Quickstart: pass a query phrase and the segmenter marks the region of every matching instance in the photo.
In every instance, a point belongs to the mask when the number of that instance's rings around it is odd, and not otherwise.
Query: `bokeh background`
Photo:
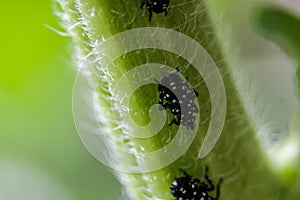
[[[100,200],[110,200],[119,199],[121,188],[110,172],[90,155],[81,143],[76,132],[72,116],[72,89],[76,73],[75,68],[70,60],[71,44],[71,39],[57,34],[45,26],[45,24],[60,30],[58,24],[59,20],[53,15],[52,0],[28,0],[26,1],[2,1],[0,8],[1,29],[0,34],[0,52],[1,58],[0,63],[0,200]]]

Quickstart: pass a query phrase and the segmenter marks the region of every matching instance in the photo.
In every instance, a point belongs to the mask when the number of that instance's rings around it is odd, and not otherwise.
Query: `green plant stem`
[[[87,77],[91,82],[96,81],[100,74],[100,84],[103,88],[96,91],[101,94],[110,95],[109,85],[118,80],[122,74],[135,66],[149,62],[164,63],[174,67],[187,65],[186,61],[166,52],[145,50],[130,53],[119,59],[109,68],[111,74],[116,78],[110,81],[101,70],[101,62],[94,62],[99,56],[94,48],[95,44],[114,35],[129,29],[152,26],[162,27],[178,31],[191,37],[202,45],[217,64],[225,85],[227,100],[227,112],[225,124],[220,140],[209,155],[203,159],[197,159],[198,151],[207,130],[211,113],[210,97],[206,85],[202,84],[195,88],[200,95],[198,101],[201,108],[201,124],[195,141],[186,153],[177,161],[162,169],[152,172],[135,174],[120,172],[116,172],[118,178],[123,185],[129,197],[133,199],[173,199],[169,187],[176,177],[182,176],[179,169],[183,168],[194,176],[201,177],[205,165],[210,167],[209,174],[215,183],[221,178],[225,179],[221,187],[221,199],[244,199],[280,199],[282,194],[286,189],[268,164],[265,153],[262,149],[257,137],[253,122],[245,110],[245,105],[236,88],[237,84],[233,77],[232,71],[228,67],[225,61],[227,60],[221,52],[222,42],[217,39],[214,21],[206,3],[202,0],[187,2],[183,0],[172,1],[169,10],[168,16],[164,18],[163,14],[154,14],[151,22],[148,21],[148,11],[140,9],[141,1],[103,0],[59,0],[59,14],[63,21],[66,29],[73,39],[75,51],[74,58],[78,66],[86,67],[90,73]],[[151,138],[148,141],[122,137],[122,131],[114,129],[120,124],[115,122],[105,124],[109,137],[117,146],[128,150],[137,149],[141,144],[146,151],[151,151],[165,145],[165,137],[172,132],[176,132],[176,127],[165,127],[158,136]],[[135,119],[138,123],[143,125],[149,122],[147,111],[150,106],[157,103],[156,86],[152,85],[140,89],[133,97],[130,109],[138,113]],[[111,113],[112,107],[106,98],[99,98],[99,106],[109,114],[102,114],[108,119],[112,118]],[[191,67],[186,70],[184,75],[188,77],[191,82],[201,82],[201,77],[194,78],[195,70]],[[116,45],[108,47],[112,51],[120,47]],[[164,159],[164,155],[160,155],[157,159],[158,163]],[[120,165],[122,165],[122,159],[127,159],[120,157]],[[140,161],[135,158],[136,163]]]

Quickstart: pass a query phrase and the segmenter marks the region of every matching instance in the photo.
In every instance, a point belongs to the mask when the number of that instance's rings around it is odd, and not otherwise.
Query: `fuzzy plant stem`
[[[278,175],[278,171],[274,170],[267,153],[258,137],[256,122],[249,114],[246,104],[247,99],[243,98],[238,88],[239,81],[234,78],[234,67],[228,67],[234,62],[228,62],[229,58],[222,51],[226,47],[222,41],[227,38],[220,38],[218,23],[213,15],[213,4],[202,0],[185,1],[187,0],[170,1],[167,16],[153,12],[150,22],[147,8],[141,9],[142,0],[56,0],[56,6],[57,15],[61,18],[63,27],[73,39],[74,55],[74,62],[88,83],[97,87],[92,89],[97,98],[94,101],[95,105],[90,105],[95,111],[103,144],[102,151],[107,150],[107,156],[116,163],[112,168],[125,169],[121,166],[128,162],[140,169],[145,158],[138,156],[142,153],[154,151],[169,143],[174,137],[178,129],[176,125],[169,126],[167,122],[161,131],[156,135],[145,139],[127,136],[132,129],[131,124],[122,118],[122,113],[117,105],[119,100],[115,98],[114,87],[123,75],[134,67],[149,63],[159,63],[170,66],[174,69],[178,68],[199,94],[198,100],[201,116],[195,139],[186,152],[178,159],[164,167],[151,171],[137,172],[115,169],[115,173],[118,179],[124,187],[124,198],[133,199],[174,199],[170,191],[170,186],[176,177],[184,176],[181,169],[198,178],[202,177],[205,166],[209,167],[209,175],[215,184],[222,178],[220,200],[285,199],[289,196],[290,189],[299,183],[299,178],[295,178],[291,181],[283,178],[284,173]],[[226,97],[226,116],[222,133],[217,143],[209,154],[201,158],[198,156],[201,145],[209,128],[213,108],[209,89],[205,82],[206,78],[198,74],[190,63],[178,55],[158,49],[141,49],[131,52],[127,52],[108,66],[104,68],[105,56],[111,56],[122,49],[126,49],[122,43],[114,43],[99,49],[99,45],[115,35],[125,31],[145,27],[159,27],[176,31],[190,37],[203,47],[217,66],[225,87]],[[146,126],[150,121],[148,111],[153,105],[158,103],[157,84],[153,83],[137,89],[131,96],[128,109],[133,120],[141,126]],[[153,165],[159,165],[165,162],[166,155],[162,152],[151,161]],[[113,149],[111,144],[132,154],[130,158]],[[129,89],[134,87],[129,80],[124,88]],[[294,192],[290,199],[299,197],[299,192]],[[294,176],[297,176],[299,171],[293,169]],[[217,194],[213,191],[208,194],[213,197]],[[145,35],[145,42],[152,35]],[[168,119],[172,117],[172,113],[167,113]],[[132,79],[138,79],[141,75],[136,75]],[[145,130],[134,134],[145,134]]]

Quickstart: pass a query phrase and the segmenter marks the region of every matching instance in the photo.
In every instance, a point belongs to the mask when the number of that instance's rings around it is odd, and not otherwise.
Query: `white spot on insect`
[[[196,195],[197,194],[196,190],[194,193],[193,191],[193,195]]]
[[[158,90],[161,92],[159,102],[165,109],[169,109],[174,116],[173,121],[169,125],[175,124],[177,125],[182,124],[188,127],[188,129],[194,129],[194,124],[192,121],[196,121],[194,119],[191,121],[193,117],[193,113],[198,112],[198,108],[194,105],[194,101],[195,97],[192,94],[195,90],[188,85],[187,86],[186,80],[182,80],[177,74],[172,74],[162,78],[161,83],[169,86],[167,87],[159,84]],[[178,91],[181,98],[177,99],[175,94],[171,91]],[[181,105],[188,109],[184,111],[185,115],[182,115],[181,110]],[[159,1],[156,1],[158,6],[163,4]]]

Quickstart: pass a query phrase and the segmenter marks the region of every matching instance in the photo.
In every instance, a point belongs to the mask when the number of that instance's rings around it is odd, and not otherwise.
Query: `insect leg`
[[[222,178],[221,178],[218,183],[217,186],[216,195],[215,200],[218,200],[220,196],[220,186],[223,180]]]
[[[194,92],[197,98],[199,95],[199,94],[194,88]]]
[[[167,16],[167,10],[165,10],[165,16]]]
[[[149,9],[149,21],[151,21],[152,15],[152,11],[149,7],[148,11]]]
[[[144,6],[146,2],[146,1],[144,0],[141,5],[140,7],[142,10]]]
[[[186,171],[180,168],[180,170],[185,176],[190,177],[191,177]]]
[[[204,177],[205,175],[205,180],[208,182],[209,186],[207,189],[209,191],[213,191],[215,187],[212,181],[209,177],[208,174],[208,169],[209,171],[208,166],[206,166],[205,169],[205,173]]]
[[[177,121],[179,120],[173,119],[169,125],[170,126],[173,124],[175,124],[179,126],[180,124],[181,123]]]

